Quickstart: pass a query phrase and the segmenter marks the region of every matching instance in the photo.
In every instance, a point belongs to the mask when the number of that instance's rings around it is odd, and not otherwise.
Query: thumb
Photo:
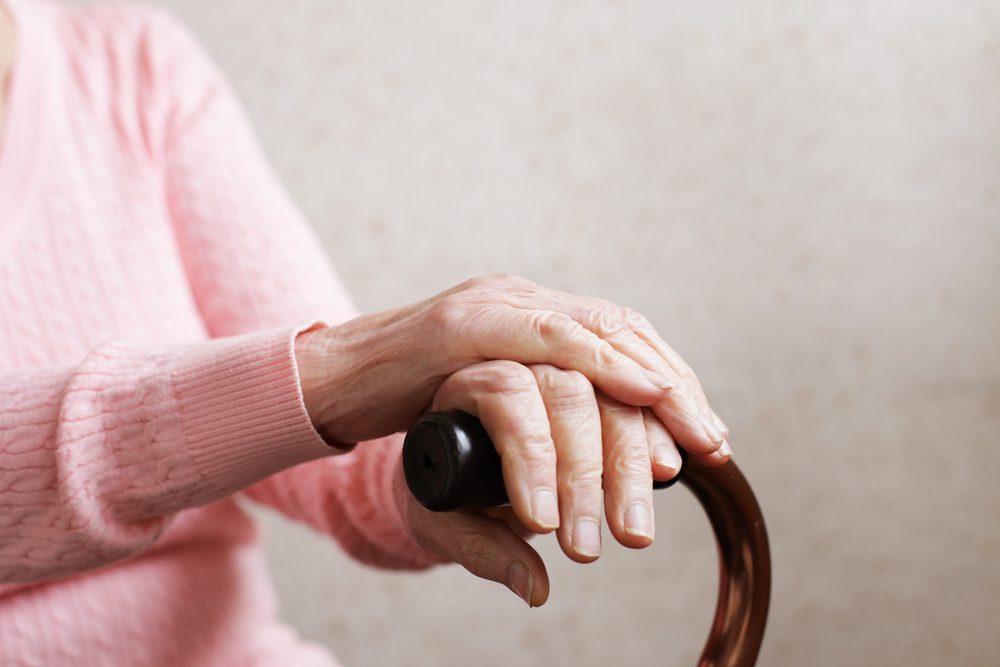
[[[467,511],[436,513],[424,510],[431,514],[422,530],[425,537],[442,556],[455,560],[476,576],[504,584],[532,607],[544,605],[549,593],[549,580],[544,563],[539,554],[511,529],[506,521],[477,512]]]
[[[441,557],[458,562],[474,575],[504,584],[531,606],[541,606],[547,600],[549,592],[549,578],[542,558],[521,536],[534,535],[520,523],[509,507],[495,508],[483,511],[434,512],[422,506],[407,489],[400,457],[396,464],[392,485],[395,499],[410,534],[418,543]]]

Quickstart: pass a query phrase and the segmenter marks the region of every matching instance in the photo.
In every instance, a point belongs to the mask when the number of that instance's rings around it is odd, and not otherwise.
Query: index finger
[[[450,376],[440,387],[431,406],[432,410],[459,409],[478,416],[500,456],[504,481],[512,507],[522,523],[536,532],[547,533],[559,527],[560,519],[557,496],[556,454],[546,410],[534,375],[526,366],[510,361],[492,361],[470,366]]]
[[[485,359],[509,359],[524,364],[546,363],[567,370],[578,370],[605,393],[629,405],[648,406],[660,402],[675,383],[657,372],[644,368],[631,358],[566,314],[549,310],[536,310],[504,305],[496,305],[455,324],[473,342],[475,354]]]

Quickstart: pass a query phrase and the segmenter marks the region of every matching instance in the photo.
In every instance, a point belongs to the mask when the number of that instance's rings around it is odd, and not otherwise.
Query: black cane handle
[[[701,466],[682,454],[684,461],[680,474],[669,482],[654,482],[654,488],[665,488],[678,481],[688,487],[708,514],[718,545],[720,564],[720,583],[715,619],[697,667],[752,667],[756,662],[768,615],[771,580],[771,566],[768,539],[760,507],[746,479],[732,460],[718,467]],[[472,415],[458,410],[426,414],[411,427],[405,439],[402,456],[405,476],[411,492],[422,505],[434,511],[486,508],[509,503],[503,479],[500,458],[480,421]]]

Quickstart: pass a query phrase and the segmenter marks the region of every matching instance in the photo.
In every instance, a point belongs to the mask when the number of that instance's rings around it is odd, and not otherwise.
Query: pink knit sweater
[[[333,665],[333,657],[280,624],[254,525],[234,499],[239,492],[329,535],[357,560],[383,568],[420,569],[441,561],[411,540],[391,497],[391,475],[401,442],[399,436],[360,444],[348,454],[330,447],[315,433],[302,403],[292,345],[296,332],[353,317],[351,304],[308,228],[267,167],[242,111],[219,73],[183,28],[161,12],[126,6],[62,6],[28,0],[7,0],[20,36],[8,90],[6,123],[0,154],[0,665],[296,665]]]

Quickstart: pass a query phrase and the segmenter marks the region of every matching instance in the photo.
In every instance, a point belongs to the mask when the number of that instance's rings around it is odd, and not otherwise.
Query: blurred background
[[[560,289],[605,297],[643,311],[698,372],[717,410],[729,424],[737,460],[756,487],[770,530],[775,568],[771,618],[759,664],[778,666],[994,666],[1000,663],[1000,82],[1000,5],[981,1],[756,2],[403,0],[161,1],[188,24],[233,81],[279,174],[318,231],[361,308],[374,311],[421,299],[472,276],[504,269]],[[552,594],[546,606],[530,610],[507,590],[452,565],[417,574],[383,573],[350,561],[333,543],[261,511],[286,620],[331,648],[347,666],[694,665],[709,627],[717,589],[716,552],[705,515],[685,490],[657,493],[657,543],[644,551],[627,551],[605,531],[605,556],[585,567],[563,557],[552,535],[533,540],[551,570]]]

